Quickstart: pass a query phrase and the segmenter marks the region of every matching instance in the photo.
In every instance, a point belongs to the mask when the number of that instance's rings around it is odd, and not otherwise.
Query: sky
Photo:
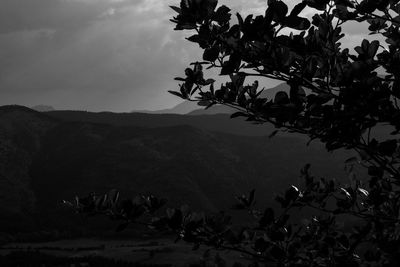
[[[201,60],[201,51],[196,45],[185,40],[191,33],[173,30],[174,26],[169,20],[176,14],[168,5],[179,5],[179,0],[0,0],[0,105],[15,104],[30,106],[45,104],[61,109],[100,111],[129,112],[133,110],[155,110],[172,107],[182,101],[166,92],[178,88],[174,77],[183,76],[184,70],[191,61]],[[220,0],[219,4],[225,4],[241,14],[262,13],[266,6],[266,0]],[[360,42],[365,36],[357,25],[349,25],[346,30],[350,35],[343,42],[351,45]],[[276,81],[266,81],[266,88],[277,85]],[[306,16],[313,16],[305,10]],[[291,0],[292,6],[297,1]]]

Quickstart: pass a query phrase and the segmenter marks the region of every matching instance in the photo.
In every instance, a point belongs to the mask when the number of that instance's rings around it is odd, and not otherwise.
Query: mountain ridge
[[[192,124],[182,124],[182,120],[156,125],[141,124],[123,121],[133,115],[119,117],[120,121],[112,123],[101,123],[110,119],[91,121],[85,118],[78,120],[74,115],[82,116],[83,112],[71,113],[62,113],[64,118],[57,118],[53,112],[40,113],[24,107],[9,106],[0,108],[0,178],[0,211],[5,215],[0,220],[0,224],[6,232],[26,231],[40,228],[51,229],[108,229],[96,224],[84,225],[69,211],[64,210],[59,204],[62,199],[70,199],[76,195],[86,195],[93,191],[102,193],[114,188],[120,189],[123,197],[147,192],[170,199],[168,206],[188,204],[197,210],[213,211],[228,209],[234,202],[234,196],[257,187],[259,202],[273,205],[273,195],[293,183],[297,183],[300,169],[306,163],[316,163],[316,174],[342,176],[344,172],[335,167],[346,159],[347,153],[329,154],[317,143],[307,147],[304,141],[295,137],[279,136],[269,139],[264,136],[251,136],[239,135],[235,132],[210,131],[207,127],[196,127]],[[207,122],[212,118],[217,122],[223,117],[218,115],[200,117]],[[140,118],[148,122],[153,115],[140,114]],[[101,113],[96,116],[109,116],[111,113]],[[119,115],[111,114],[111,120]],[[191,119],[199,116],[185,116]],[[67,118],[73,113],[73,118]]]

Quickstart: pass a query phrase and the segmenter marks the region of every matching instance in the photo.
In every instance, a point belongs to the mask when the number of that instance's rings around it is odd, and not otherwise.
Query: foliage
[[[195,62],[185,70],[185,77],[175,79],[182,82],[179,91],[170,91],[175,95],[207,107],[220,103],[239,109],[232,117],[245,116],[249,122],[271,123],[281,130],[306,135],[325,144],[327,150],[332,151],[342,148],[355,150],[359,157],[346,160],[346,165],[359,164],[368,169],[368,176],[357,180],[353,175],[349,185],[341,184],[334,180],[318,179],[310,174],[308,164],[301,172],[305,185],[292,186],[276,199],[282,207],[281,213],[270,208],[260,211],[254,208],[254,191],[239,197],[237,208],[247,211],[254,217],[256,223],[252,226],[232,227],[229,216],[221,212],[211,216],[193,213],[185,209],[168,209],[167,215],[154,219],[148,226],[172,229],[178,233],[179,238],[194,244],[194,248],[204,245],[240,252],[250,260],[281,266],[398,266],[400,262],[400,184],[399,155],[400,110],[398,103],[400,95],[400,3],[393,0],[302,0],[291,11],[283,1],[269,0],[264,15],[242,17],[239,13],[233,21],[229,7],[218,5],[217,0],[182,0],[179,7],[173,6],[177,14],[172,20],[178,30],[189,30],[195,32],[187,40],[198,44],[203,51],[203,62]],[[355,53],[348,48],[343,49],[340,42],[343,37],[342,26],[347,23],[366,24],[371,35],[384,36],[385,42],[363,40],[359,46],[354,47]],[[115,211],[107,205],[108,212],[129,222],[137,220],[137,214],[154,211],[151,199],[143,197],[139,204],[117,204]],[[278,92],[273,99],[263,98],[257,82],[245,84],[246,77],[272,78],[286,82],[290,87],[290,92]],[[231,81],[215,89],[215,80],[204,78],[203,67],[220,69],[220,75],[229,75]],[[291,220],[291,213],[299,209],[312,209],[312,217],[302,222]],[[76,207],[96,211],[100,198],[94,198],[85,205]],[[311,20],[302,16],[304,9],[316,11]],[[341,225],[341,221],[352,222],[351,227]],[[158,209],[160,200],[154,200]]]
[[[356,266],[373,264],[394,266],[399,264],[400,245],[399,234],[400,183],[398,134],[400,130],[400,110],[398,104],[400,96],[400,1],[388,0],[372,1],[334,0],[302,0],[291,11],[283,1],[269,0],[264,15],[243,17],[237,13],[235,23],[227,6],[217,6],[217,0],[181,1],[180,7],[172,7],[179,14],[171,20],[176,24],[176,30],[191,30],[196,32],[187,40],[198,44],[203,51],[203,62],[192,63],[193,67],[185,70],[186,77],[176,79],[183,82],[178,92],[170,92],[176,95],[209,107],[216,104],[225,104],[239,109],[232,117],[244,116],[250,121],[272,123],[277,127],[290,132],[303,134],[323,142],[329,152],[340,148],[353,149],[359,153],[359,158],[349,159],[347,163],[359,161],[368,171],[369,176],[361,180],[354,179],[349,186],[341,185],[336,182],[313,178],[306,167],[302,173],[306,185],[301,190],[293,186],[281,197],[277,198],[285,211],[293,207],[312,207],[324,213],[323,217],[314,217],[305,227],[288,224],[287,213],[278,217],[268,208],[261,217],[259,228],[251,246],[255,254],[265,260],[272,259],[282,266],[335,266],[340,264]],[[370,34],[383,37],[385,42],[363,40],[359,46],[354,47],[355,53],[348,48],[343,49],[340,41],[345,35],[341,27],[347,23],[357,23],[360,28],[367,24]],[[257,82],[246,85],[245,79],[251,76],[276,79],[286,82],[290,87],[290,92],[278,92],[274,99],[261,98]],[[220,75],[230,75],[231,81],[215,90],[214,80],[204,78],[203,66],[220,69]],[[352,232],[340,229],[336,223],[339,214],[359,218],[359,223]],[[304,8],[315,11],[311,20],[302,16]],[[384,129],[392,135],[373,134]]]

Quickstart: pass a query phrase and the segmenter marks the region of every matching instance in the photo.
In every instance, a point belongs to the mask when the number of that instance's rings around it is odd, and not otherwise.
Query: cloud
[[[173,31],[173,25],[168,21],[172,14],[166,1],[145,0],[141,1],[111,1],[71,0],[57,1],[58,5],[51,4],[46,0],[39,0],[41,8],[46,6],[47,11],[34,9],[31,20],[36,22],[21,21],[11,27],[1,28],[0,41],[0,104],[20,103],[24,104],[28,101],[51,104],[61,108],[81,108],[95,110],[103,110],[128,111],[133,109],[150,107],[155,108],[173,105],[179,100],[168,95],[167,90],[176,89],[177,85],[173,78],[180,75],[186,66],[198,53],[195,46],[187,43],[181,33]],[[42,15],[58,19],[45,21],[38,18]],[[68,22],[66,17],[75,16],[77,20]],[[15,11],[16,5],[9,5]]]
[[[132,6],[137,6],[142,4],[145,0],[33,0],[0,0],[1,4],[0,15],[0,33],[8,33],[18,31],[34,30],[44,28],[51,28],[59,30],[66,29],[75,29],[83,27],[97,19],[99,15],[112,8],[117,9]]]
[[[68,109],[127,111],[135,109],[154,109],[168,107],[175,104],[180,100],[169,95],[166,91],[177,89],[177,84],[172,78],[183,75],[183,70],[190,62],[201,59],[201,51],[196,45],[185,40],[189,33],[173,31],[173,24],[168,21],[175,14],[168,6],[180,4],[178,0],[0,0],[0,104],[23,104],[27,105],[44,104],[53,105],[57,108]],[[234,12],[263,14],[267,1],[229,0],[220,0],[220,4],[227,4]],[[352,28],[352,32],[357,33],[357,29]]]

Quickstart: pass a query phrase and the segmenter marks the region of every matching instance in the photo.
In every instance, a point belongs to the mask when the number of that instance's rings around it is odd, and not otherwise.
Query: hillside
[[[192,121],[180,115],[180,120],[159,121],[159,125],[151,125],[151,120],[154,115],[138,114],[125,114],[70,112],[59,112],[41,113],[22,107],[0,107],[0,143],[2,147],[0,152],[1,162],[0,212],[7,212],[8,216],[3,218],[1,225],[7,231],[21,231],[40,227],[64,229],[71,226],[75,223],[85,227],[84,223],[63,209],[59,204],[62,199],[70,199],[76,194],[85,195],[92,191],[105,192],[112,188],[119,188],[123,196],[132,196],[136,194],[149,192],[169,199],[169,205],[174,206],[186,203],[198,210],[213,210],[228,209],[234,203],[234,196],[257,187],[259,203],[270,204],[275,194],[292,183],[298,183],[299,170],[305,163],[313,163],[316,174],[328,176],[341,177],[345,176],[341,166],[348,153],[329,154],[317,143],[307,147],[301,139],[285,136],[278,136],[272,139],[258,136],[243,136],[211,131],[187,125],[178,125],[184,121]],[[213,121],[217,125],[219,116],[204,116]],[[85,113],[88,117],[73,116],[68,118],[69,114],[76,115]],[[64,115],[63,119],[57,119],[55,115]],[[132,116],[136,119],[137,125],[133,124]],[[104,124],[108,119],[114,124]],[[93,121],[85,120],[88,118],[98,119]],[[186,116],[191,118],[200,116]],[[206,126],[206,119],[202,125]]]
[[[167,127],[182,125],[186,125],[201,129],[208,131],[227,133],[236,135],[255,136],[267,136],[274,131],[274,126],[265,124],[264,125],[256,124],[252,124],[246,121],[242,118],[230,119],[229,115],[225,114],[205,115],[192,116],[173,114],[157,114],[135,113],[123,113],[101,112],[97,113],[93,112],[77,111],[53,111],[51,112],[46,112],[45,114],[56,119],[62,120],[66,122],[84,122],[104,124],[119,126],[130,126],[150,128]]]
[[[135,110],[131,112],[135,113],[139,113],[156,114],[179,114],[183,115],[188,113],[198,108],[199,107],[196,102],[184,101],[174,106],[175,107],[159,110]]]
[[[0,211],[2,215],[0,218],[0,225],[10,227],[2,230],[11,231],[18,229],[34,229],[29,214],[33,213],[36,206],[36,195],[31,186],[32,179],[30,172],[34,156],[42,149],[42,141],[46,131],[55,125],[55,120],[40,113],[24,107],[16,106],[4,106],[0,108]]]

